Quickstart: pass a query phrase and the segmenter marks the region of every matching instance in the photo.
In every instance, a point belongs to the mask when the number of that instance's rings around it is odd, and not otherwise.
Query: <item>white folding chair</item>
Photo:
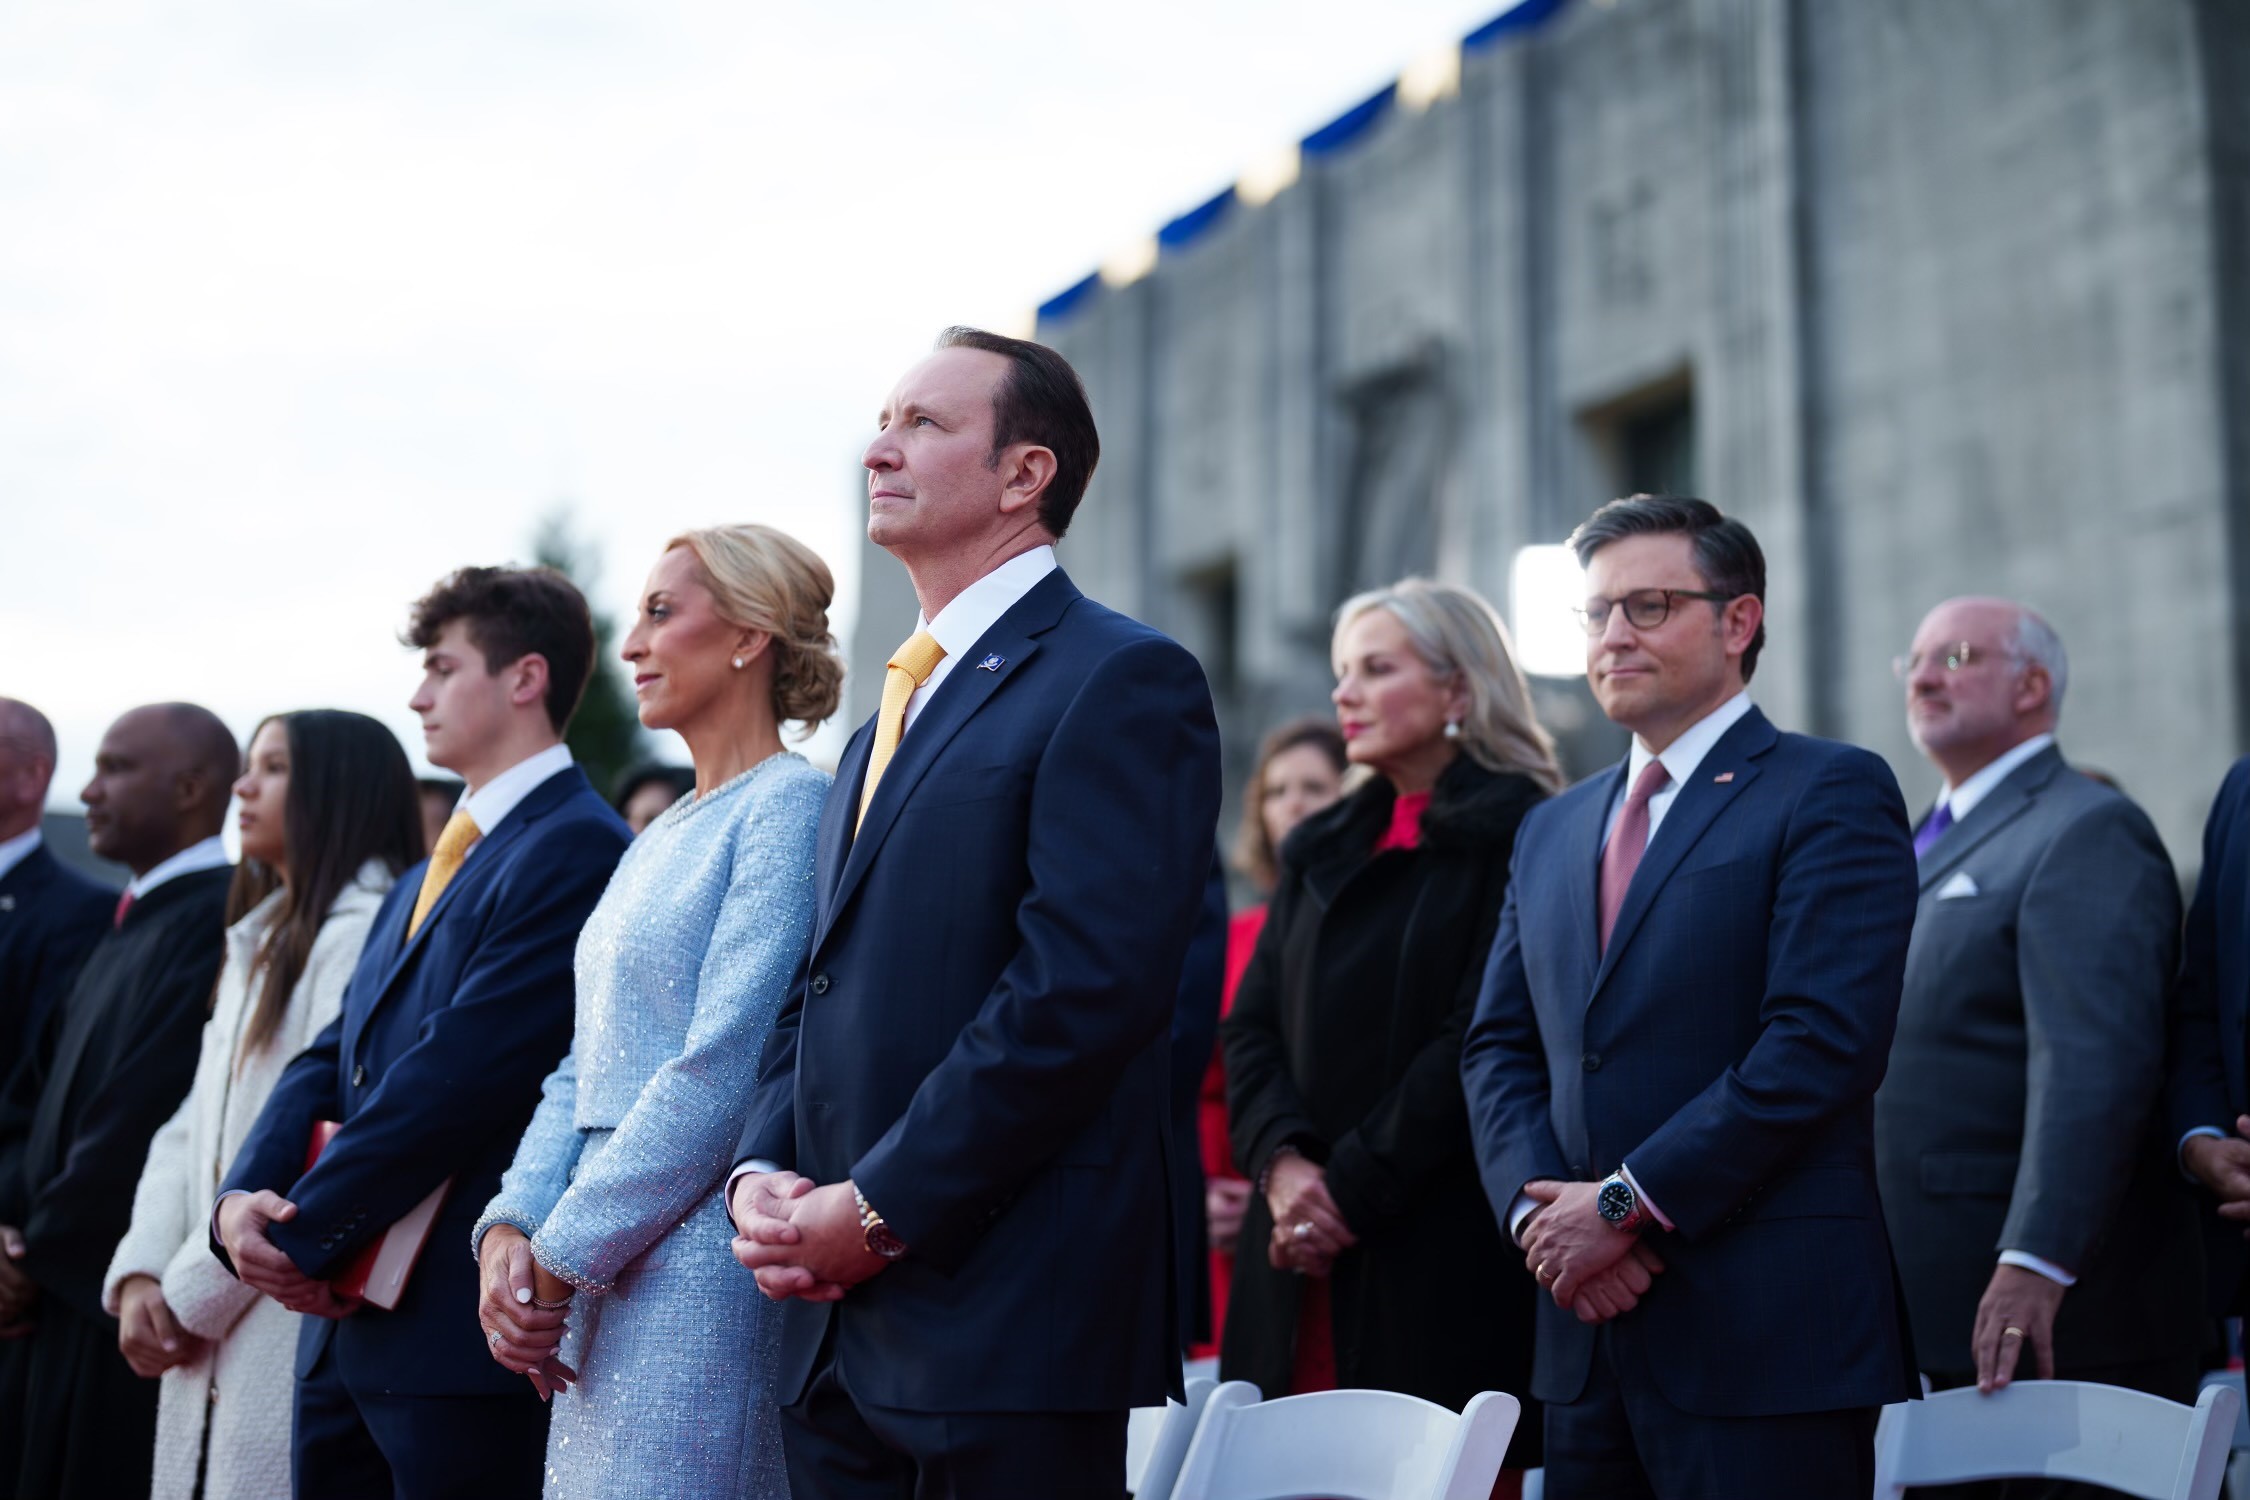
[[[2250,1400],[2240,1402],[2231,1444],[2232,1452],[2227,1463],[2228,1493],[2237,1496],[2250,1496]],[[2204,1389],[2219,1386],[2232,1390],[2239,1399],[2246,1396],[2244,1372],[2223,1370],[2207,1373],[2201,1382]]]
[[[2033,1380],[2013,1384],[1988,1396],[1966,1387],[1883,1409],[1876,1440],[1876,1500],[1896,1500],[1907,1487],[2007,1477],[2047,1477],[2099,1484],[2148,1500],[2215,1500],[2219,1493],[2241,1397],[2225,1387],[2206,1387],[2193,1408],[2140,1392],[2086,1382]]]
[[[1258,1403],[1256,1388],[1237,1381],[1218,1386],[1207,1401],[1175,1490],[1173,1500],[1302,1500],[1311,1496],[1341,1500],[1488,1500],[1521,1411],[1514,1396],[1496,1392],[1479,1393],[1459,1415],[1435,1404],[1395,1393],[1364,1390],[1327,1391]]]
[[[1169,1500],[1204,1407],[1218,1383],[1211,1378],[1197,1377],[1184,1381],[1185,1403],[1168,1400],[1163,1407],[1136,1408],[1129,1412],[1126,1455],[1126,1490],[1137,1500]]]

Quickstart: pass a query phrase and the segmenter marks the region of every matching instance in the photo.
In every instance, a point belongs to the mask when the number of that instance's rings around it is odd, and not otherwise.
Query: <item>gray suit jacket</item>
[[[2157,1115],[2163,1081],[2167,998],[2179,947],[2180,902],[2172,866],[2150,821],[2130,799],[2074,772],[2052,747],[2017,768],[1919,860],[1920,897],[1890,1068],[1876,1101],[1878,1178],[1923,1368],[1952,1375],[1974,1371],[1969,1345],[1977,1305],[2003,1248],[2030,1253],[2075,1272],[2079,1282],[2064,1298],[2054,1335],[2060,1368],[2082,1370],[2190,1353],[2199,1339],[2201,1267],[2192,1209]]]

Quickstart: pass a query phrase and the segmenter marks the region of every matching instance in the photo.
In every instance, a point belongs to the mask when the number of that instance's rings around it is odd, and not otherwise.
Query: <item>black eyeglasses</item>
[[[1621,606],[1629,623],[1638,630],[1654,630],[1666,623],[1676,599],[1693,599],[1724,603],[1737,596],[1717,592],[1662,588],[1635,589],[1617,598],[1594,597],[1573,610],[1589,636],[1598,637],[1606,631],[1613,609]]]

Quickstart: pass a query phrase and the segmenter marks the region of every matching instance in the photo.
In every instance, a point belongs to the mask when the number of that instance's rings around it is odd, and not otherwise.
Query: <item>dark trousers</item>
[[[835,1353],[833,1319],[830,1334],[801,1402],[783,1409],[783,1448],[793,1494],[823,1500],[1009,1500],[1036,1496],[1043,1500],[1123,1500],[1126,1413],[916,1412],[865,1405],[855,1399]]]
[[[1657,1386],[1639,1338],[1619,1339],[1614,1324],[1601,1327],[1586,1388],[1575,1402],[1545,1406],[1545,1493],[1553,1500],[1866,1500],[1874,1487],[1873,1438],[1878,1412],[1874,1408],[1762,1417],[1714,1417],[1688,1413],[1666,1401]]]
[[[18,1423],[19,1470],[0,1477],[0,1493],[12,1493],[20,1500],[103,1500],[148,1494],[152,1478],[158,1383],[135,1376],[118,1349],[118,1321],[107,1316],[87,1320],[60,1299],[49,1296],[38,1309],[35,1329],[21,1345],[22,1405],[0,1415],[0,1425]]]
[[[548,1412],[526,1380],[521,1396],[413,1396],[353,1391],[340,1377],[332,1350],[324,1351],[311,1373],[296,1382],[292,1466],[295,1495],[301,1500],[535,1500],[543,1489]]]
[[[2057,1378],[2113,1385],[2148,1393],[2186,1405],[2194,1405],[2199,1393],[2202,1361],[2197,1354],[2187,1353],[2170,1359],[2124,1364],[2078,1366],[2058,1365]],[[1918,1500],[2106,1500],[2121,1493],[2099,1485],[2043,1479],[2010,1479],[1916,1488],[1907,1492]],[[1943,1391],[1975,1384],[1974,1373],[1945,1373],[1931,1375],[1932,1388]]]

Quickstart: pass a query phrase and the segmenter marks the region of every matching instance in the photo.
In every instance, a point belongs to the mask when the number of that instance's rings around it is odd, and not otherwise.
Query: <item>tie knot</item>
[[[456,863],[480,835],[480,830],[471,816],[464,809],[456,809],[444,827],[431,853],[432,863]]]
[[[917,631],[890,657],[887,666],[907,672],[918,687],[925,683],[935,667],[947,654],[943,646],[925,631]]]
[[[1646,803],[1671,780],[1663,761],[1653,758],[1636,779],[1629,795],[1629,802]]]

